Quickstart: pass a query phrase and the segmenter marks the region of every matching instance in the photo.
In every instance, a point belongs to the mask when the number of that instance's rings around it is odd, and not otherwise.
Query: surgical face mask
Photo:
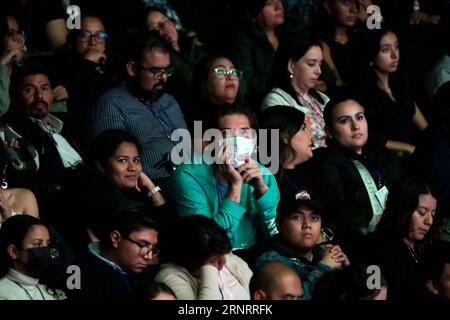
[[[231,165],[235,168],[242,166],[245,162],[245,157],[250,157],[253,152],[254,148],[254,141],[251,139],[240,137],[233,137],[224,139],[220,140],[220,145],[227,144],[226,155],[232,155],[233,159]]]
[[[29,261],[24,265],[25,268],[33,277],[38,278],[49,268],[52,262],[56,258],[54,252],[50,250],[50,247],[39,247],[35,248],[31,248],[26,250],[28,253],[28,257]]]

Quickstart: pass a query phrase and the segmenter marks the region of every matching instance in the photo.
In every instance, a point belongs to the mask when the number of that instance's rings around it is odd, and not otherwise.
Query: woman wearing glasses
[[[182,218],[178,223],[168,230],[169,234],[162,234],[160,243],[162,250],[161,260],[164,262],[155,278],[156,281],[164,283],[172,289],[178,300],[250,300],[249,284],[252,274],[246,262],[237,256],[231,253],[231,243],[224,229],[219,226],[215,221],[202,215],[196,215]]]
[[[3,115],[8,110],[10,105],[9,92],[10,77],[14,63],[18,64],[24,57],[26,51],[25,44],[25,39],[15,18],[8,16],[1,21],[0,22],[0,115]]]
[[[203,127],[209,127],[214,120],[220,107],[225,104],[233,104],[241,99],[238,94],[243,73],[242,71],[237,69],[232,61],[228,58],[224,56],[211,56],[200,61],[195,72],[192,90],[192,100],[190,104],[189,112],[184,113],[186,117],[193,117],[187,120],[191,128],[194,120],[203,121]]]
[[[71,31],[66,45],[56,52],[55,57],[55,66],[56,72],[62,80],[62,83],[68,92],[68,107],[70,112],[74,113],[78,113],[82,111],[87,111],[90,106],[101,94],[114,85],[116,78],[113,74],[110,67],[111,63],[107,50],[108,35],[105,30],[104,24],[98,17],[92,16],[84,16],[81,21],[81,29]]]
[[[313,149],[326,146],[325,137],[325,123],[323,117],[323,111],[325,106],[329,99],[326,95],[314,89],[321,74],[321,66],[323,59],[322,44],[317,40],[301,34],[292,34],[292,41],[286,41],[281,44],[275,57],[272,74],[272,78],[274,87],[264,99],[262,105],[261,110],[265,110],[276,105],[282,105],[298,109],[305,114],[305,123],[310,130],[313,136]]]

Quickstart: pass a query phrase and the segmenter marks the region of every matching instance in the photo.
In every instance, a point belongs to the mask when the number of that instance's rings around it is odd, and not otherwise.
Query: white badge
[[[389,192],[389,191],[386,186],[383,186],[381,189],[376,192],[376,194],[375,194],[384,212],[385,206],[386,208],[386,203]]]

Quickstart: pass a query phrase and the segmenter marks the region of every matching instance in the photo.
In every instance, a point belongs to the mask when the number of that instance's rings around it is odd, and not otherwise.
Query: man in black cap
[[[286,187],[281,190],[281,196],[277,211],[277,226],[280,233],[272,238],[271,250],[266,252],[257,259],[256,266],[260,266],[269,261],[279,261],[293,268],[302,280],[303,296],[305,300],[311,299],[311,287],[324,273],[337,268],[341,268],[349,265],[349,261],[347,257],[341,250],[339,246],[330,244],[324,244],[323,242],[331,240],[322,228],[322,218],[323,212],[318,201],[314,201],[310,192],[306,189],[296,190]]]

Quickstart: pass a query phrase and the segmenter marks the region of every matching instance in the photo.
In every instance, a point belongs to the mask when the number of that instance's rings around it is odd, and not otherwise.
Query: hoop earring
[[[2,181],[0,185],[1,188],[5,190],[6,189],[8,188],[8,184],[6,180],[6,174],[7,166],[8,166],[6,163],[3,169],[3,176]]]

